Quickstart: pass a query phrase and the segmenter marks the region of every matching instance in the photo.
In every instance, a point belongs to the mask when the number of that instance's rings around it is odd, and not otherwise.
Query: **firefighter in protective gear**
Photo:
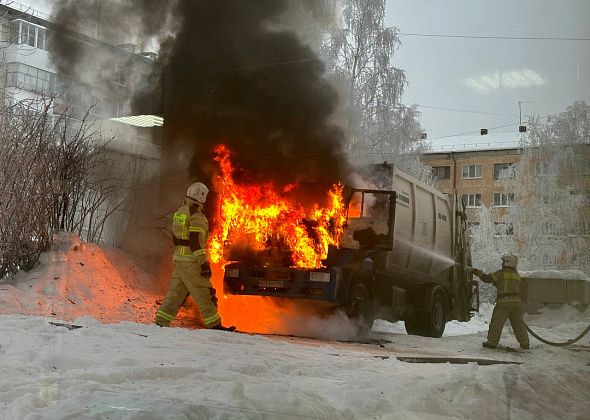
[[[523,311],[519,293],[521,280],[517,270],[518,259],[515,255],[507,254],[502,257],[502,269],[491,274],[487,274],[477,269],[472,272],[486,283],[493,283],[497,290],[497,302],[491,318],[487,339],[482,345],[487,348],[497,348],[503,327],[507,319],[509,319],[515,335],[522,349],[529,349],[529,339],[526,326],[523,320]]]
[[[206,328],[234,331],[235,327],[224,328],[217,307],[217,299],[210,279],[211,275],[211,270],[208,262],[205,248],[209,233],[208,222],[202,211],[209,191],[203,183],[198,182],[189,186],[184,202],[173,215],[172,222],[173,241],[176,246],[173,257],[174,268],[168,291],[156,315],[156,324],[163,326],[169,326],[171,321],[175,318],[180,307],[189,293],[197,303],[199,311]]]

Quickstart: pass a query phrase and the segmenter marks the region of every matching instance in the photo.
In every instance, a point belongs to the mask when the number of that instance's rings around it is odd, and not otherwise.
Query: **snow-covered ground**
[[[590,334],[576,345],[565,348],[549,347],[533,339],[531,352],[506,352],[481,348],[492,306],[487,304],[469,323],[450,322],[441,340],[406,335],[402,324],[377,321],[370,335],[376,345],[285,336],[264,336],[185,328],[160,328],[150,323],[164,289],[161,278],[143,263],[117,250],[105,249],[67,237],[58,242],[57,250],[44,256],[41,266],[0,286],[0,419],[292,419],[296,418],[343,419],[437,419],[441,418],[586,419],[590,412]],[[590,321],[590,309],[583,312],[566,306],[525,318],[528,324],[544,337],[563,341],[578,334]],[[336,315],[328,319],[311,319],[294,329],[310,337],[322,336],[322,330],[335,326],[346,336],[349,326]],[[443,363],[408,363],[397,358],[414,356],[485,359],[516,363],[490,365]],[[83,328],[71,330],[48,323],[59,320],[73,321]],[[510,328],[504,328],[502,343],[518,346]],[[334,338],[325,331],[323,337]]]

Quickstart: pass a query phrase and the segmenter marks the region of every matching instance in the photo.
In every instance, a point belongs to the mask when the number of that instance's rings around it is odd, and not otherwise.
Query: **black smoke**
[[[134,0],[134,20],[125,14],[105,12],[108,2],[104,2],[102,13],[108,13],[109,21],[101,24],[103,35],[114,36],[129,22],[141,22],[144,35],[152,35],[160,31],[165,32],[163,22],[169,22],[170,36],[162,33],[160,38],[159,67],[154,90],[136,96],[133,109],[139,113],[154,111],[145,105],[159,103],[165,120],[164,140],[165,176],[186,181],[211,177],[213,148],[220,143],[225,143],[234,153],[234,160],[241,170],[236,175],[243,181],[274,181],[278,187],[298,181],[304,192],[316,197],[322,196],[330,185],[342,179],[346,170],[342,153],[344,139],[343,132],[330,121],[338,102],[337,95],[324,76],[325,66],[309,47],[301,43],[293,32],[283,27],[281,19],[289,10],[288,0],[180,0],[173,2]],[[57,13],[63,24],[80,18],[79,1],[62,1]],[[65,45],[55,47],[57,67],[69,67],[76,60],[74,49]],[[179,156],[190,162],[187,168],[177,163]],[[155,100],[163,89],[163,101]]]

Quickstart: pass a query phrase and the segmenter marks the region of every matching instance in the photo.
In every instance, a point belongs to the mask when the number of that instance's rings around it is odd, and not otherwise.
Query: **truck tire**
[[[423,319],[423,313],[415,312],[411,318],[409,318],[404,321],[406,332],[410,335],[424,335],[423,332],[424,329],[423,324],[424,324]]]
[[[430,310],[416,312],[409,318],[405,320],[405,328],[408,334],[413,335],[417,335],[429,337],[439,338],[443,335],[448,314],[448,306],[445,295],[439,292],[434,295],[430,304]]]
[[[346,309],[348,317],[358,322],[361,329],[366,329],[367,331],[371,329],[373,325],[375,317],[375,309],[373,300],[366,285],[362,283],[356,283],[351,288],[349,294],[349,303]]]
[[[445,296],[441,293],[436,293],[433,298],[430,305],[430,311],[425,313],[424,324],[424,328],[425,336],[439,338],[443,335],[448,317],[448,305]]]

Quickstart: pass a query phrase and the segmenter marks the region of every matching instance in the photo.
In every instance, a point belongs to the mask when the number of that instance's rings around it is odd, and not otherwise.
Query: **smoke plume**
[[[222,0],[210,1],[180,0],[172,2],[133,0],[127,14],[121,12],[121,6],[112,6],[110,2],[101,2],[100,36],[112,40],[124,34],[133,35],[137,44],[146,44],[151,37],[157,37],[159,46],[158,68],[153,77],[152,89],[135,92],[131,110],[136,113],[154,112],[152,104],[159,104],[165,119],[164,142],[164,165],[165,177],[184,183],[199,179],[209,180],[212,175],[212,150],[218,143],[225,143],[234,153],[233,159],[241,170],[236,178],[245,181],[273,180],[279,188],[288,183],[299,182],[303,190],[316,197],[322,196],[330,185],[342,179],[345,169],[342,156],[343,132],[330,120],[338,102],[337,94],[324,77],[325,67],[310,47],[305,45],[286,26],[290,3],[286,0]],[[60,1],[55,12],[60,24],[73,28],[96,16],[96,1],[92,10],[84,6],[85,1]],[[58,36],[53,52],[54,61],[60,72],[75,69],[81,52]],[[130,41],[119,37],[119,43]],[[158,100],[163,89],[163,100]]]

